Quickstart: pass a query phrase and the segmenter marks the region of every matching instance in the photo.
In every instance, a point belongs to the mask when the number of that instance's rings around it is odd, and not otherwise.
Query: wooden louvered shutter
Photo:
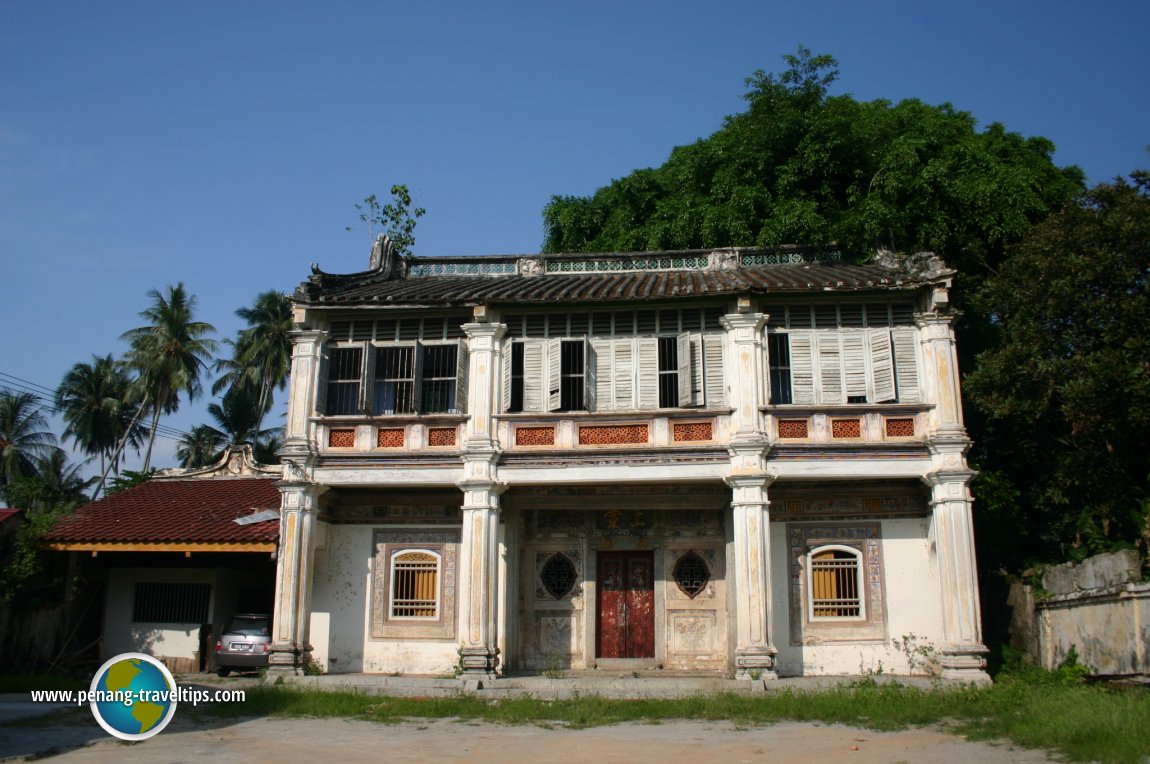
[[[332,366],[330,346],[325,344],[321,347],[319,355],[320,359],[320,372],[314,381],[315,387],[315,406],[310,415],[326,415],[327,395],[328,382]]]
[[[422,402],[422,394],[423,382],[422,378],[424,345],[418,340],[414,342],[412,368],[412,411],[418,413],[423,413],[421,406]]]
[[[704,383],[703,400],[706,406],[721,406],[725,404],[727,399],[724,373],[723,354],[723,334],[706,334],[701,337],[701,344],[702,372],[699,377]]]
[[[614,402],[612,394],[612,382],[614,377],[612,340],[607,339],[593,338],[588,340],[587,375],[587,391],[589,411],[614,409]]]
[[[501,389],[501,411],[505,413],[509,411],[511,404],[512,378],[512,371],[513,341],[508,341],[503,344],[501,363],[501,376],[500,381]]]
[[[820,389],[821,395],[819,402],[825,404],[840,404],[845,403],[845,399],[842,372],[842,355],[840,347],[840,337],[838,332],[820,332],[816,334]]]
[[[558,338],[546,339],[547,353],[547,392],[546,411],[557,411],[561,406],[561,371],[562,339]]]
[[[540,412],[544,410],[543,404],[544,400],[543,395],[545,382],[544,373],[544,341],[536,339],[527,339],[523,341],[524,351],[524,383],[523,412]]]
[[[895,400],[895,390],[894,373],[889,330],[885,329],[872,329],[868,331],[870,355],[874,389],[873,402],[885,402]]]
[[[813,345],[811,332],[789,332],[789,343],[791,366],[793,402],[797,404],[811,404],[815,403],[813,360]]]
[[[692,336],[687,333],[682,333],[677,336],[676,343],[677,379],[677,406],[682,407],[688,407],[696,405],[697,399],[695,393],[696,385],[693,372],[692,355]],[[701,385],[701,377],[697,383]]]
[[[634,352],[633,339],[628,337],[612,340],[613,357],[611,373],[613,380],[613,410],[631,410],[635,408],[634,392],[635,384]]]
[[[457,342],[456,365],[456,380],[455,399],[453,403],[454,412],[465,413],[468,409],[467,401],[469,368],[469,354],[467,341],[460,338]]]
[[[846,386],[845,394],[848,400],[852,397],[860,397],[865,400],[868,393],[868,381],[865,343],[866,335],[861,331],[844,331],[840,335]]]
[[[891,331],[893,341],[894,363],[897,382],[897,397],[899,402],[909,403],[920,402],[922,399],[919,387],[917,352],[918,339],[916,329],[909,327],[899,327]]]
[[[658,339],[654,337],[641,337],[637,339],[638,347],[638,409],[651,409],[658,408],[659,397],[658,388],[659,369],[658,364]]]

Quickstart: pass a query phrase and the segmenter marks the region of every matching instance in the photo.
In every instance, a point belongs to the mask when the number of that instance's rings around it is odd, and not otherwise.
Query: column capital
[[[501,323],[485,322],[464,323],[461,328],[469,339],[490,338],[494,341],[497,341],[503,337],[507,331],[507,326]]]
[[[762,330],[768,320],[768,315],[763,313],[753,312],[747,313],[738,313],[726,314],[720,317],[720,322],[725,329],[732,332],[736,332],[740,329],[749,329],[756,333]],[[751,336],[745,339],[752,339]]]

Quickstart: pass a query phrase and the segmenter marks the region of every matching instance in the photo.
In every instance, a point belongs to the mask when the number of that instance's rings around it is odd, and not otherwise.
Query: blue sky
[[[73,363],[124,350],[118,335],[138,324],[148,290],[181,281],[199,298],[200,316],[230,337],[240,324],[232,312],[268,288],[292,290],[315,260],[332,273],[362,270],[369,254],[366,231],[345,232],[356,221],[355,202],[404,182],[427,213],[417,228],[416,254],[441,255],[535,252],[542,243],[541,210],[552,194],[586,194],[636,168],[659,165],[674,146],[709,135],[742,106],[743,79],[755,69],[781,70],[781,56],[800,45],[838,57],[842,74],[835,90],[859,97],[949,102],[988,123],[1054,140],[1059,164],[1077,164],[1094,183],[1150,165],[1150,113],[1144,52],[1150,2],[714,2],[331,2],[70,2],[0,2],[0,318],[4,329],[0,373],[53,388]],[[165,421],[183,431],[206,419],[202,400]],[[174,440],[157,442],[159,465],[173,465]]]

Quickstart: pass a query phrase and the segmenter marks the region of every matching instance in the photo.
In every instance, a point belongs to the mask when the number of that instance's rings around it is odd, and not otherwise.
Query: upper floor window
[[[917,330],[912,324],[913,312],[909,303],[876,303],[870,304],[763,306],[769,317],[767,340],[772,404],[828,404],[914,402],[921,400],[918,381]]]
[[[466,397],[467,356],[461,340],[442,342],[425,342],[419,341],[381,345],[369,342],[353,346],[330,347],[327,351],[327,376],[324,402],[319,408],[326,415],[366,415],[457,413],[463,410]]]

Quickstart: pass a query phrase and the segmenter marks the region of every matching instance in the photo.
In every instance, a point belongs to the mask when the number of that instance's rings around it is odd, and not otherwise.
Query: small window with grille
[[[439,586],[441,557],[437,553],[425,550],[408,550],[396,552],[392,557],[391,596],[390,616],[394,619],[434,619],[438,618],[440,597]]]
[[[377,347],[375,360],[373,402],[372,413],[377,415],[381,414],[414,413],[415,346],[400,346]]]
[[[812,621],[841,620],[860,620],[866,617],[862,581],[862,556],[860,551],[846,546],[833,545],[816,547],[807,553],[807,596],[809,617]]]
[[[562,553],[555,553],[545,562],[541,570],[540,575],[544,589],[555,599],[561,599],[568,595],[573,589],[577,579],[577,572],[572,560]]]
[[[332,348],[329,352],[326,405],[324,413],[328,415],[349,415],[359,413],[360,382],[362,371],[362,347],[352,348]]]
[[[710,577],[709,569],[705,561],[694,551],[689,551],[678,559],[673,571],[673,577],[680,590],[693,600],[706,586]]]
[[[421,350],[423,355],[421,380],[420,413],[445,413],[456,409],[457,356],[457,345],[422,345]]]

